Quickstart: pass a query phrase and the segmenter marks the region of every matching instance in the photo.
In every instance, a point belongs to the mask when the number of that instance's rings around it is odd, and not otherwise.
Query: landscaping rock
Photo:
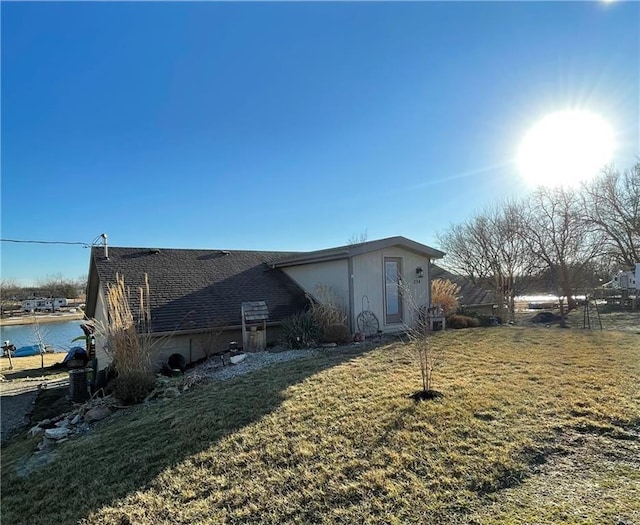
[[[44,429],[51,428],[53,428],[55,424],[55,422],[50,419],[46,419],[39,422],[39,426]]]
[[[230,358],[230,362],[235,365],[236,364],[238,364],[245,360],[247,358],[247,354],[238,354],[240,355],[231,356]]]
[[[77,425],[82,421],[82,417],[80,414],[76,414],[70,421],[71,425]]]
[[[103,419],[111,414],[111,410],[107,407],[103,406],[97,406],[92,408],[85,413],[84,416],[85,421],[90,423],[91,422],[98,421]]]
[[[45,438],[48,438],[52,440],[59,440],[65,438],[70,434],[70,430],[66,428],[52,428],[45,430]]]
[[[32,438],[44,432],[44,429],[41,427],[37,425],[33,427],[32,427],[28,433],[28,437],[31,438]]]
[[[55,423],[55,427],[62,428],[68,428],[70,425],[70,423],[68,419],[64,419]]]

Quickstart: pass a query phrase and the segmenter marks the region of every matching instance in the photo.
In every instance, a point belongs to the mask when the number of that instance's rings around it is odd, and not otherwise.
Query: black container
[[[84,368],[79,369],[70,370],[69,375],[69,395],[72,402],[77,403],[81,403],[90,398],[88,387],[88,373],[93,370]]]

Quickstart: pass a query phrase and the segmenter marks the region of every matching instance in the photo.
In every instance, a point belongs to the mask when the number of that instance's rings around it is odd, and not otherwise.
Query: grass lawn
[[[22,379],[30,377],[43,377],[53,375],[68,375],[68,371],[66,368],[61,370],[53,370],[49,368],[52,365],[62,362],[66,354],[62,353],[44,353],[44,369],[40,369],[41,363],[41,355],[22,357],[12,357],[13,369],[9,368],[9,358],[1,358],[0,365],[0,372],[4,375],[7,380]]]
[[[139,408],[97,426],[89,435],[60,445],[51,462],[22,479],[13,473],[26,449],[23,437],[2,450],[2,523],[60,524],[269,523],[640,523],[640,335],[632,333],[506,327],[452,331],[434,334],[432,344],[445,348],[445,359],[435,378],[443,399],[415,404],[408,396],[420,387],[420,374],[412,347],[395,343],[372,350],[327,351],[325,356],[281,364],[235,379],[198,388],[174,400]]]

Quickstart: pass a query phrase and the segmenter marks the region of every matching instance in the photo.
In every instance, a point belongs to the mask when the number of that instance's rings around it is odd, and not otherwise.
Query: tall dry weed
[[[145,273],[145,286],[138,289],[139,309],[137,320],[131,311],[130,290],[126,287],[124,277],[116,274],[116,284],[108,284],[107,295],[108,323],[106,327],[106,347],[109,354],[111,354],[113,364],[118,374],[125,374],[131,372],[143,372],[151,370],[151,343],[149,339],[150,305],[150,292],[148,278]]]
[[[458,307],[458,299],[460,292],[460,286],[449,280],[439,279],[432,280],[431,289],[431,304],[435,305],[438,304],[443,308],[445,315],[454,314]]]
[[[337,325],[347,325],[347,315],[346,310],[340,299],[333,289],[327,285],[316,285],[314,294],[318,301],[311,300],[310,310],[320,330],[324,331],[327,327]]]

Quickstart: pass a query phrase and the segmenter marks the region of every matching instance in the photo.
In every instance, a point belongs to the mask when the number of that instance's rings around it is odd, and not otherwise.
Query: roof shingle
[[[269,311],[269,322],[279,321],[305,307],[307,303],[304,291],[280,270],[270,266],[275,260],[295,254],[288,252],[236,251],[182,249],[161,249],[108,247],[109,259],[104,258],[104,248],[96,247],[92,251],[92,258],[105,293],[108,283],[115,283],[116,274],[123,276],[127,287],[131,290],[131,307],[135,315],[139,307],[138,288],[144,286],[144,274],[148,275],[150,287],[151,332],[167,332],[204,329],[216,325],[236,326],[241,324],[241,302],[266,300]]]

